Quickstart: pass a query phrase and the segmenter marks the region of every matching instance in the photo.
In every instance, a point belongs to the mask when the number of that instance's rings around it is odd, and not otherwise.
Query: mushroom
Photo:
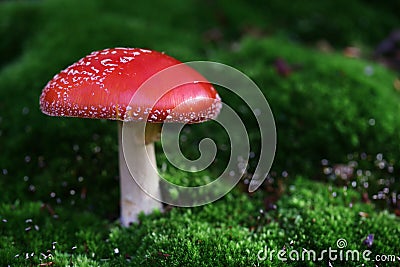
[[[40,97],[40,107],[42,112],[51,116],[88,118],[118,120],[120,188],[121,192],[121,222],[125,227],[138,220],[138,215],[141,211],[147,214],[157,209],[162,209],[161,196],[154,147],[154,141],[158,140],[162,122],[198,123],[213,118],[218,114],[221,108],[221,100],[216,90],[203,76],[193,69],[168,55],[155,51],[136,48],[112,48],[93,52],[54,76],[44,88]],[[154,75],[173,66],[182,66],[176,74],[153,79],[152,83],[148,86],[142,86]],[[125,159],[124,155],[133,155],[134,153],[134,158]],[[128,140],[122,140],[122,136],[129,136]],[[130,149],[129,153],[124,153],[123,149]],[[180,81],[186,81],[186,83],[174,83]],[[173,88],[165,88],[174,84]],[[126,161],[129,160],[129,169]]]

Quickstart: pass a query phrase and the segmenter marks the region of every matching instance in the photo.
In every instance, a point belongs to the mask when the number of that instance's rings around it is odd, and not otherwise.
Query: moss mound
[[[240,66],[240,70],[249,75],[258,85],[268,100],[276,120],[278,136],[277,158],[274,164],[281,170],[307,171],[312,176],[323,158],[342,163],[347,155],[356,151],[374,155],[381,153],[387,157],[390,162],[397,162],[399,158],[400,120],[397,115],[400,110],[400,95],[393,86],[396,75],[383,67],[366,60],[350,58],[338,53],[325,53],[312,49],[300,47],[291,41],[273,38],[259,39],[250,38],[242,41],[231,51],[225,55],[216,50],[215,56],[218,61],[234,66]],[[229,103],[229,95],[224,95]],[[233,106],[237,105],[234,101]]]
[[[338,239],[345,239],[348,245],[342,249],[344,254],[348,250],[360,251],[360,259],[350,258],[339,261],[346,266],[358,266],[362,263],[370,264],[369,259],[375,259],[375,255],[399,255],[398,242],[397,238],[400,233],[398,219],[386,212],[375,212],[373,206],[362,203],[357,192],[340,188],[330,187],[301,178],[297,178],[290,185],[287,193],[276,204],[276,210],[267,211],[263,205],[264,192],[260,192],[250,197],[237,190],[212,205],[190,209],[176,208],[165,214],[156,214],[141,217],[141,224],[128,228],[122,228],[116,224],[111,224],[90,213],[72,211],[64,207],[57,207],[57,216],[49,212],[44,205],[36,202],[17,202],[13,204],[3,204],[0,208],[2,249],[0,253],[0,261],[2,265],[24,266],[50,262],[62,266],[139,266],[191,266],[195,265],[206,266],[251,266],[259,264],[265,264],[277,266],[318,266],[330,262],[334,264],[335,260],[321,251],[330,248],[339,250],[337,243]],[[313,261],[306,259],[297,261],[295,251],[302,253],[303,249],[316,251],[317,258]],[[277,252],[284,248],[287,253],[279,258]],[[370,244],[364,241],[371,235],[375,236]],[[372,251],[364,259],[361,253],[367,250]],[[286,257],[287,263],[280,259]]]

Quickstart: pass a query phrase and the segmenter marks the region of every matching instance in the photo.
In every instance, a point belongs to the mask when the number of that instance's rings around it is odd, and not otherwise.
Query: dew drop
[[[370,126],[374,126],[375,124],[375,119],[372,118],[368,120],[368,122]]]
[[[180,139],[182,142],[186,142],[188,138],[187,137],[186,135],[182,135],[181,134]]]
[[[327,167],[323,168],[323,171],[325,175],[328,175],[332,173],[332,168],[330,167]]]
[[[370,65],[369,65],[365,67],[364,70],[365,75],[370,76],[374,74],[374,68]]]
[[[386,164],[384,163],[386,162],[380,161],[378,164],[379,169],[384,169]]]
[[[390,193],[389,192],[389,187],[388,189],[387,187],[383,189],[383,192],[386,194]]]
[[[23,115],[27,115],[29,112],[30,111],[28,107],[23,107],[22,112]]]
[[[393,173],[394,169],[394,167],[392,166],[388,166],[388,171],[389,173]]]

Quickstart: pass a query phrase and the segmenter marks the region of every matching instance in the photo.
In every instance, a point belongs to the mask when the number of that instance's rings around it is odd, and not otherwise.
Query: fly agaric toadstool
[[[203,76],[193,69],[177,60],[160,52],[136,48],[113,48],[94,52],[63,70],[47,83],[40,97],[40,107],[43,113],[52,116],[90,118],[119,120],[119,157],[121,201],[121,223],[125,226],[137,221],[137,216],[140,212],[149,213],[156,209],[162,209],[162,204],[156,199],[160,199],[159,177],[155,168],[156,164],[154,148],[154,142],[159,134],[160,124],[164,122],[198,123],[213,118],[218,114],[222,106],[219,95],[213,87]],[[122,126],[124,122],[126,126],[123,130],[136,141],[129,142],[130,146],[123,148],[135,150],[135,158],[130,160],[131,167],[139,171],[134,171],[134,179],[127,165],[122,148]],[[154,75],[168,68],[179,65],[183,65],[178,74],[162,79],[156,80],[149,86],[145,88],[140,87]],[[169,78],[190,81],[183,84],[178,84],[173,88],[163,88],[168,84],[172,84]],[[136,181],[145,186],[147,192],[143,191],[141,187]],[[143,133],[144,125],[147,130]]]

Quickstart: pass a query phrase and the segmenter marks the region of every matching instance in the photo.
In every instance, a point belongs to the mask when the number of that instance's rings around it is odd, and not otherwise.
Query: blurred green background
[[[395,31],[400,28],[399,1],[258,1],[217,1],[179,0],[150,2],[89,0],[40,0],[34,1],[0,1],[0,220],[0,265],[5,266],[34,266],[51,263],[56,266],[260,266],[359,266],[360,262],[333,262],[328,259],[318,262],[281,261],[276,257],[263,261],[257,260],[257,253],[267,245],[270,249],[313,249],[319,251],[335,246],[338,238],[346,238],[350,249],[370,249],[374,255],[389,254],[400,256],[398,237],[400,233],[400,181],[398,168],[400,157],[400,38]],[[39,96],[43,87],[56,73],[93,51],[109,47],[139,47],[162,51],[182,61],[207,60],[225,63],[245,73],[257,84],[267,98],[276,120],[278,137],[277,152],[271,172],[263,186],[255,194],[248,194],[246,184],[258,162],[259,132],[253,115],[240,100],[221,89],[222,100],[234,108],[246,123],[254,156],[245,177],[234,190],[222,199],[207,206],[188,209],[167,207],[168,212],[141,217],[141,223],[125,230],[118,225],[119,208],[117,126],[111,121],[47,117],[39,111]],[[169,166],[159,147],[157,157],[164,176],[177,183],[191,185],[204,183],[221,171],[229,154],[224,150],[226,135],[218,132],[212,137],[219,141],[218,163],[200,174],[185,173]],[[184,145],[187,154],[194,157],[198,154],[197,145],[213,125],[206,123],[185,128],[201,133],[198,137],[189,136]],[[369,234],[375,235],[370,247],[365,241]]]

